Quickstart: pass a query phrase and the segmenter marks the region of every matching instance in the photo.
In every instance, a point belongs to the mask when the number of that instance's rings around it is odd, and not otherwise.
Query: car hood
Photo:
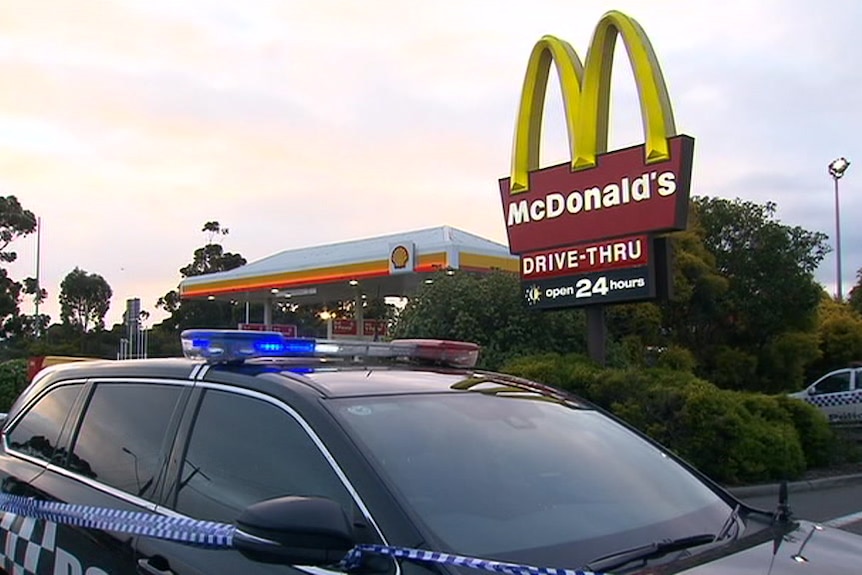
[[[823,526],[810,522],[800,521],[796,528],[784,535],[775,551],[775,542],[769,541],[749,548],[679,572],[680,575],[778,575],[808,573],[822,575],[858,575],[862,569],[862,536],[838,529]]]

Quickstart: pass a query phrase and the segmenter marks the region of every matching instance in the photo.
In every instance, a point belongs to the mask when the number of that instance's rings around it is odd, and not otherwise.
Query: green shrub
[[[15,400],[28,383],[27,378],[27,359],[16,359],[7,361],[0,363],[0,412],[7,412]]]
[[[595,380],[599,380],[606,371],[598,367],[584,356],[577,354],[562,355],[555,353],[548,353],[517,358],[509,361],[503,367],[501,371],[567,390],[591,401],[596,401],[590,394],[590,389]]]
[[[771,421],[762,415],[749,409],[749,395],[718,390],[701,389],[690,394],[682,411],[672,423],[676,445],[670,446],[706,474],[726,484],[737,484],[798,477],[804,472],[806,464],[798,433],[792,424],[776,420]]]
[[[779,335],[769,342],[761,356],[761,363],[759,370],[763,383],[759,390],[775,393],[794,391],[802,387],[805,379],[805,369],[822,355],[819,345],[818,334],[814,332],[787,332]]]
[[[568,368],[561,355],[556,353],[544,354],[518,358],[508,361],[503,368],[503,372],[563,388],[569,379],[567,374]]]
[[[627,335],[617,340],[613,340],[608,343],[606,353],[606,362],[609,367],[621,369],[641,367],[644,366],[647,360],[647,352],[646,347],[640,337],[636,335]]]
[[[542,355],[522,358],[507,365],[505,371],[569,390],[608,410],[675,452],[715,480],[728,484],[736,484],[799,477],[809,465],[822,459],[823,443],[830,441],[828,426],[823,428],[816,415],[778,398],[756,393],[723,390],[689,372],[665,368],[617,369],[601,369],[581,356]]]
[[[829,459],[830,465],[835,465],[854,464],[862,462],[862,443],[860,443],[858,430],[851,428],[837,428],[834,430],[835,440],[831,445],[829,452]]]
[[[697,363],[695,356],[691,351],[685,348],[676,346],[672,346],[658,354],[655,366],[688,373],[694,373]]]
[[[782,395],[770,397],[786,414],[789,422],[797,430],[805,457],[807,468],[825,467],[834,463],[837,438],[825,415],[817,408],[809,403]]]
[[[721,345],[712,355],[711,365],[706,366],[705,376],[719,387],[727,389],[748,389],[757,379],[758,358],[753,355],[737,349]]]

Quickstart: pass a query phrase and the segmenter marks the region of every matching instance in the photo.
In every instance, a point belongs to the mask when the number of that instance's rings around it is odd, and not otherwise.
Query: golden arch
[[[650,42],[640,25],[633,19],[617,11],[605,13],[598,24],[588,49],[584,66],[571,44],[552,36],[544,36],[534,45],[527,67],[517,119],[513,145],[510,193],[515,194],[529,191],[529,172],[538,169],[542,118],[551,62],[555,64],[562,91],[573,171],[595,167],[597,155],[607,151],[611,72],[616,38],[620,35],[626,48],[638,91],[644,129],[646,162],[651,163],[667,160],[670,156],[667,138],[676,135],[673,114],[664,79]]]

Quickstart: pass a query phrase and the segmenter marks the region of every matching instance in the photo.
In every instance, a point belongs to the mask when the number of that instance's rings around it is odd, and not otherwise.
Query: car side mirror
[[[815,395],[817,392],[816,388],[812,387],[811,387],[806,390],[806,391],[808,395]]]
[[[355,544],[351,523],[340,504],[327,498],[287,496],[259,502],[246,508],[236,520],[237,531],[234,537],[235,547],[248,558],[258,562],[297,565],[324,566],[338,563]]]

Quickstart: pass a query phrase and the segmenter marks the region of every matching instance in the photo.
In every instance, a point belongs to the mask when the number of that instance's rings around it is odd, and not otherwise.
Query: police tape
[[[416,562],[444,564],[498,573],[506,575],[609,575],[590,571],[550,568],[508,563],[439,552],[435,552],[417,549],[368,544],[360,544],[350,551],[340,564],[347,571],[361,566],[362,554],[368,553],[410,560]]]
[[[40,500],[17,495],[0,493],[0,511],[66,525],[138,535],[213,548],[232,548],[236,527],[232,525],[188,518],[167,516],[146,512],[137,512]]]
[[[166,516],[148,512],[139,512],[47,501],[16,495],[0,493],[0,511],[16,515],[84,528],[116,532],[148,537],[214,549],[235,549],[234,538],[243,534],[234,525],[174,516]],[[358,544],[338,563],[339,567],[347,571],[359,568],[365,555],[369,554],[386,556],[415,562],[444,564],[475,569],[508,575],[606,575],[589,571],[549,568],[501,562],[452,554],[409,548],[369,544]]]

